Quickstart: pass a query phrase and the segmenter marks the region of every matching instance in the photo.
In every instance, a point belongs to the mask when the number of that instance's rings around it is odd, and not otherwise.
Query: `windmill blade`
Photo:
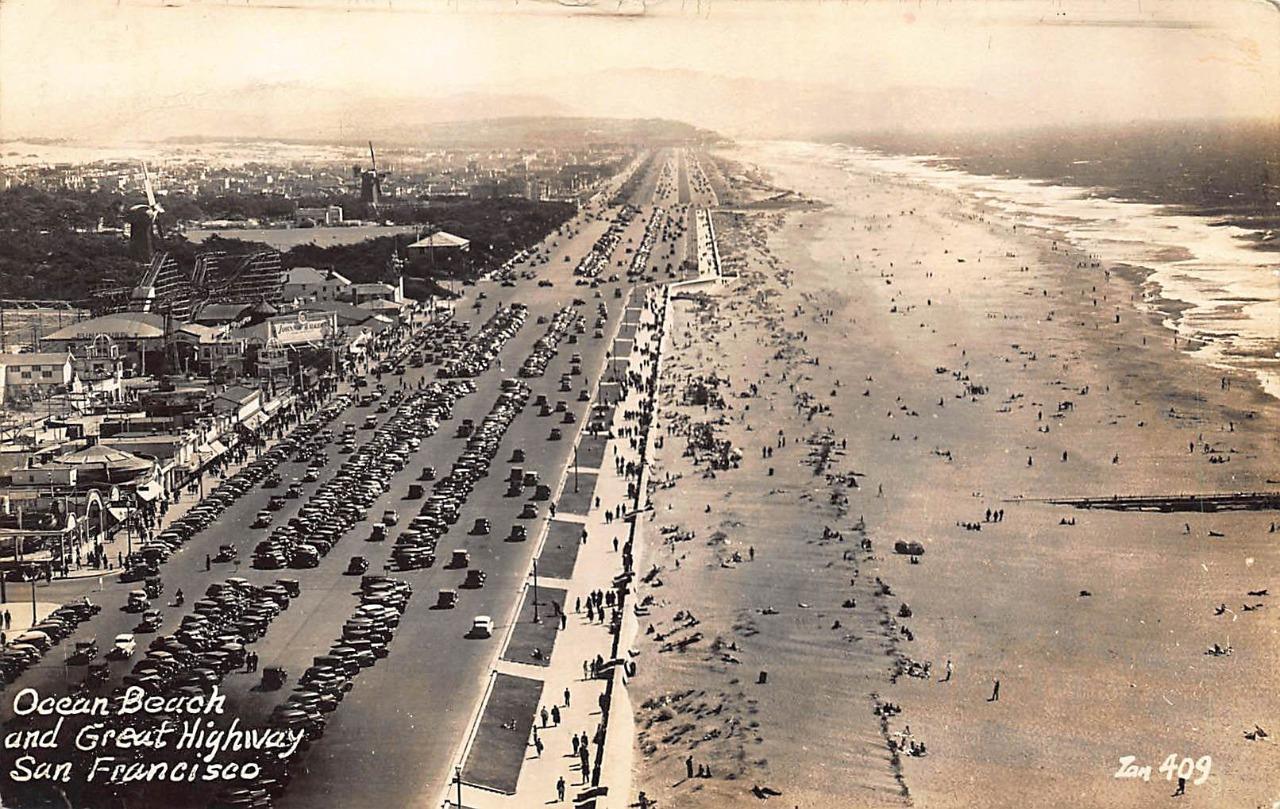
[[[142,164],[144,175],[144,186],[149,208],[156,208],[158,207],[147,167],[144,161]]]

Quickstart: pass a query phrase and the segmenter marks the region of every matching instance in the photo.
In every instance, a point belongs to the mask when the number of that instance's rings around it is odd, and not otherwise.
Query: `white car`
[[[474,618],[471,633],[472,637],[485,638],[491,637],[493,629],[493,622],[491,617],[486,615],[481,615]]]
[[[113,657],[124,659],[132,656],[136,650],[136,641],[133,634],[120,634],[115,637],[112,648],[109,653]]]

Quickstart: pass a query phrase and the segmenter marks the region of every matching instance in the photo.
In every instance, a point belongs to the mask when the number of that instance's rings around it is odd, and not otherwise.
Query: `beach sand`
[[[1158,806],[1177,786],[1157,770],[1168,756],[1212,763],[1202,785],[1189,782],[1182,806],[1261,807],[1280,799],[1280,600],[1247,592],[1270,588],[1280,596],[1273,511],[1210,514],[1090,511],[1017,499],[1273,489],[1280,408],[1247,376],[1208,367],[1173,345],[1159,301],[1144,301],[1141,270],[1096,265],[1060,238],[994,218],[975,201],[769,144],[734,150],[712,179],[732,185],[745,168],[759,166],[777,188],[800,192],[784,205],[749,205],[716,213],[722,253],[743,274],[696,301],[676,301],[657,415],[652,519],[646,525],[638,594],[653,601],[634,642],[639,673],[628,685],[638,733],[633,797],[641,789],[661,807],[718,807],[760,802],[752,786],[774,789],[766,804],[792,807]],[[687,454],[689,424],[706,423],[742,454],[737,468],[715,470]],[[713,377],[724,407],[688,404],[691,377]],[[894,552],[894,541],[917,540],[926,548],[920,565]],[[1115,777],[1123,756],[1151,769],[1149,779]],[[716,190],[732,202],[765,197],[751,168],[752,193]],[[891,752],[891,741],[924,743],[926,756]],[[685,779],[686,756],[712,777]],[[878,704],[901,706],[901,714],[876,716]],[[1205,655],[1214,642],[1233,649],[1225,656]],[[1001,522],[986,522],[987,510],[1004,510]],[[1256,723],[1273,735],[1249,740]]]

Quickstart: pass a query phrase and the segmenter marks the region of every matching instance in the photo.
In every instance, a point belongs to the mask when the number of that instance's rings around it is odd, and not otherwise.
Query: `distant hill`
[[[677,121],[658,118],[621,118],[525,116],[506,117],[435,124],[425,128],[419,139],[431,145],[566,145],[595,142],[659,144],[723,141],[717,133]]]
[[[109,108],[94,116],[67,115],[57,134],[70,139],[99,144],[147,141],[195,142],[248,140],[337,144],[373,141],[384,145],[533,144],[585,141],[670,142],[711,139],[716,136],[645,110],[621,116],[608,113],[601,115],[566,100],[519,87],[487,91],[473,90],[422,96],[385,93],[376,88],[357,94],[290,81],[267,81],[196,94],[157,95],[125,108]]]
[[[902,86],[865,90],[842,83],[839,76],[829,82],[741,77],[687,69],[644,68],[610,69],[589,74],[574,74],[540,83],[538,91],[548,98],[562,100],[569,113],[619,117],[653,116],[683,121],[737,138],[807,139],[884,127],[887,120],[905,129],[955,129],[976,118],[996,127],[1006,125],[1007,111],[985,94],[963,89],[919,86]]]
[[[490,147],[574,146],[592,143],[615,143],[652,145],[726,142],[720,134],[681,122],[663,119],[600,118],[583,116],[509,116],[431,123],[414,128],[399,127],[391,131],[378,130],[371,136],[360,133],[356,136],[322,137],[230,137],[186,135],[167,138],[164,142],[188,144],[213,143],[295,143],[363,146],[368,138],[377,141],[383,149],[410,146],[452,147],[457,146]]]

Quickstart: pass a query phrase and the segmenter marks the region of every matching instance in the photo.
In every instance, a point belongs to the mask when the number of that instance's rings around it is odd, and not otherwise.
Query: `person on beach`
[[[1000,684],[1000,680],[996,677],[993,681],[993,689],[991,697],[988,700],[988,702],[994,702],[999,700]]]

